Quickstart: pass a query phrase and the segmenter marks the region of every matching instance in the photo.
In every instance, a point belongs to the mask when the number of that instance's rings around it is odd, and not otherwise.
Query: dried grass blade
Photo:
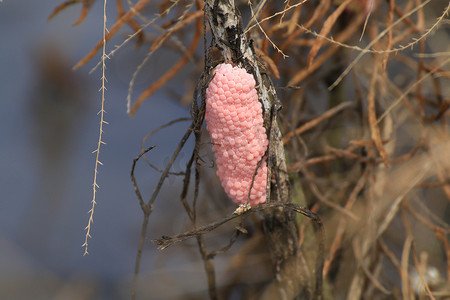
[[[74,4],[81,2],[81,0],[69,0],[57,6],[50,15],[47,19],[47,21],[49,21],[54,18],[57,14],[64,10],[68,7]]]
[[[80,13],[80,15],[78,19],[73,25],[74,26],[76,26],[82,23],[86,17],[89,10],[94,2],[93,0],[83,0],[83,4],[82,9]]]
[[[401,285],[402,295],[403,299],[408,300],[413,299],[410,295],[410,285],[409,280],[408,271],[410,252],[413,240],[413,238],[412,237],[408,235],[404,243],[401,260]]]
[[[391,27],[394,17],[394,7],[395,5],[394,0],[388,0],[389,4],[389,9],[386,23],[387,27]],[[387,32],[387,45],[386,50],[390,50],[392,46],[392,31]],[[382,64],[382,68],[385,72],[386,69],[389,56],[389,52],[386,52],[383,58]]]
[[[171,28],[154,41],[150,49],[150,51],[154,51],[158,49],[162,44],[165,41],[178,30],[190,23],[194,20],[204,15],[202,10],[199,10],[190,14],[189,14],[179,22],[177,23]]]
[[[128,24],[135,32],[138,35],[136,45],[137,47],[141,45],[143,43],[144,39],[144,33],[141,28],[141,26],[136,20],[132,19],[130,19],[128,23]],[[126,13],[123,6],[122,1],[123,0],[117,0],[116,3],[116,9],[118,18],[122,17]]]
[[[117,32],[124,24],[131,20],[131,18],[135,15],[137,11],[139,11],[145,7],[145,5],[151,0],[140,0],[136,5],[129,10],[126,14],[119,18],[116,22],[110,29],[105,38],[105,42],[108,42]],[[103,43],[103,39],[101,39],[88,54],[77,63],[73,68],[75,70],[79,68],[88,62],[98,51],[102,47]]]
[[[260,49],[256,47],[255,46],[255,50],[256,54],[260,56],[262,60],[267,63],[268,66],[274,77],[278,79],[280,78],[280,74],[276,63],[267,55]]]
[[[288,143],[292,138],[295,135],[299,135],[306,131],[307,131],[313,128],[322,122],[330,118],[345,109],[354,105],[353,104],[352,102],[344,102],[330,109],[318,117],[304,124],[295,130],[288,133],[284,136],[283,141],[284,144]]]
[[[297,85],[301,81],[303,80],[317,69],[332,55],[339,49],[337,46],[331,46],[326,52],[322,54],[307,68],[301,70],[296,74],[292,78],[287,85],[293,86]],[[336,39],[339,43],[343,43],[351,37],[355,33],[359,26],[364,20],[364,15],[360,14],[357,19],[356,19],[343,31],[338,35]],[[299,27],[305,30],[300,25]]]
[[[321,36],[326,36],[331,30],[337,19],[342,13],[345,9],[353,0],[347,0],[339,6],[326,20],[319,34]],[[307,61],[307,66],[311,65],[313,60],[320,49],[322,44],[323,44],[323,39],[317,37],[316,41],[312,47],[308,56]]]
[[[369,92],[367,99],[368,103],[368,118],[371,135],[371,138],[375,145],[386,167],[388,167],[387,154],[386,150],[384,149],[380,134],[380,130],[377,122],[375,102],[375,91],[378,74],[378,66],[377,61],[374,66],[373,74],[371,80]]]
[[[169,70],[148,88],[140,94],[138,98],[130,110],[130,115],[133,116],[142,103],[149,97],[157,90],[169,80],[176,75],[179,70],[187,63],[189,59],[194,53],[201,38],[202,34],[202,20],[199,18],[197,18],[195,35],[189,49],[187,54],[185,55]]]

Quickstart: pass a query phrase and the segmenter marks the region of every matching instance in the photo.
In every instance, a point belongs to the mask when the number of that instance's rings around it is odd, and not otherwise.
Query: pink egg
[[[263,157],[268,145],[267,135],[263,126],[262,107],[258,97],[253,76],[244,69],[227,64],[218,64],[213,72],[214,75],[206,91],[207,103],[205,117],[207,124],[207,129],[215,143],[213,150],[215,154],[217,166],[217,173],[228,196],[237,204],[246,204],[250,185],[258,163]],[[264,160],[255,177],[250,199],[251,206],[266,202],[266,193],[267,167]]]

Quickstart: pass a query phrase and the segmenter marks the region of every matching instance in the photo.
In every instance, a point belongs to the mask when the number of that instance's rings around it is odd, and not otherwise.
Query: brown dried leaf
[[[130,111],[130,115],[133,116],[142,103],[156,91],[160,88],[169,80],[176,75],[179,70],[187,63],[189,59],[194,53],[201,38],[202,34],[202,18],[197,18],[195,35],[187,53],[169,70],[148,88],[140,94],[138,98],[132,107]],[[200,11],[202,14],[204,12]]]
[[[329,32],[330,32],[337,19],[342,13],[345,9],[353,0],[347,0],[339,6],[326,20],[319,34],[321,36],[327,36]],[[323,42],[323,38],[317,38],[315,43],[311,49],[307,59],[307,63],[309,66],[312,62],[314,58],[320,49]]]
[[[76,26],[82,23],[87,15],[88,12],[95,0],[83,0],[83,4],[82,9],[80,13],[80,15],[78,19],[73,25],[74,26]]]
[[[329,8],[331,5],[331,1],[329,0],[321,0],[320,4],[319,5],[314,11],[313,16],[306,22],[304,26],[307,28],[311,27],[313,23],[329,10]],[[304,29],[300,28],[297,29],[297,30],[290,34],[286,40],[283,43],[280,48],[284,52],[293,42],[297,36],[301,35],[304,31]],[[280,53],[275,53],[274,60],[274,62],[278,63],[281,57]]]
[[[138,47],[143,43],[144,39],[144,32],[138,30],[141,30],[141,26],[138,22],[133,19],[131,19],[126,23],[136,32],[140,31],[139,32],[137,35],[136,47]],[[116,3],[116,9],[118,18],[122,17],[125,13],[124,6],[123,8],[122,0],[117,0]]]
[[[164,33],[158,38],[155,41],[152,45],[150,51],[154,51],[166,40],[177,31],[199,17],[203,16],[203,11],[199,10],[192,13],[186,15],[186,17],[181,20],[181,21],[177,23],[167,31]]]
[[[88,12],[95,0],[69,0],[57,6],[53,11],[48,18],[48,22],[49,21],[53,18],[60,12],[64,10],[68,7],[74,4],[79,3],[83,3],[82,9],[80,13],[80,15],[78,19],[73,25],[74,26],[81,24],[87,15]]]
[[[260,49],[256,47],[255,46],[255,50],[256,54],[260,56],[262,60],[264,60],[268,66],[274,77],[278,79],[280,78],[280,74],[277,66],[273,60],[268,56]]]
[[[65,9],[70,6],[77,3],[81,2],[83,0],[69,0],[57,6],[50,15],[47,20],[48,21],[49,21],[54,18],[57,14]]]
[[[286,36],[288,36],[292,34],[297,27],[296,25],[297,25],[301,12],[302,6],[297,6],[299,7],[296,7],[292,16],[289,20],[288,23],[288,28],[286,32]]]
[[[339,49],[337,46],[332,46],[315,60],[309,68],[305,68],[300,70],[299,72],[292,76],[292,79],[287,84],[291,86],[294,86],[303,80],[322,65],[325,61]],[[342,43],[346,41],[355,33],[359,26],[364,20],[364,14],[359,14],[357,18],[348,26],[344,30],[340,32],[336,39],[337,42]]]
[[[105,42],[109,41],[111,37],[115,35],[119,29],[133,17],[134,17],[135,13],[139,11],[145,7],[145,5],[151,0],[140,0],[125,14],[116,21],[116,22],[110,29],[105,37]],[[98,51],[102,47],[103,43],[103,39],[101,39],[88,54],[76,64],[73,68],[75,70],[79,68],[88,62]]]

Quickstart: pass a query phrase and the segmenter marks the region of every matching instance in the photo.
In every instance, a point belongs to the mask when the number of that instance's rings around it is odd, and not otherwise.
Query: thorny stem
[[[81,246],[84,247],[84,252],[83,256],[88,254],[88,239],[91,238],[90,232],[93,221],[94,210],[96,203],[96,194],[98,186],[97,181],[98,170],[98,166],[102,164],[99,159],[101,145],[105,143],[102,141],[103,133],[103,125],[108,123],[104,119],[104,115],[105,111],[104,107],[105,103],[106,77],[106,64],[105,62],[108,57],[106,54],[106,34],[107,30],[106,25],[106,5],[107,1],[104,0],[103,11],[103,27],[102,50],[102,57],[101,61],[102,65],[101,89],[101,108],[99,112],[100,117],[99,128],[99,133],[97,147],[94,151],[96,154],[94,173],[92,196],[91,204],[92,204],[91,208],[89,211],[89,217],[88,224],[85,229],[86,231],[84,244]]]

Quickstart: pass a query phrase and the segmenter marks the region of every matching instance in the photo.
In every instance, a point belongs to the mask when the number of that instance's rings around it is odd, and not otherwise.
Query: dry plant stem
[[[321,1],[317,9],[315,9],[313,15],[304,26],[308,28],[312,26],[320,17],[328,12],[330,6],[332,1],[328,0],[321,0]],[[283,51],[287,49],[287,47],[291,46],[295,38],[304,32],[304,30],[300,28],[299,27],[296,31],[289,35],[289,36],[281,46],[280,49]],[[282,56],[278,53],[275,53],[275,57],[274,60],[277,64]],[[264,21],[262,19],[261,23]]]
[[[435,231],[436,236],[442,243],[444,247],[445,251],[446,258],[447,264],[446,268],[447,274],[450,274],[450,244],[448,239],[444,232],[443,232],[440,230],[436,230],[436,233]],[[450,286],[450,276],[447,276],[447,282]]]
[[[203,13],[201,9],[192,13],[188,13],[189,9],[192,5],[188,5],[186,10],[184,11],[183,15],[178,18],[179,21],[177,22],[167,30],[159,37],[155,40],[150,48],[150,52],[152,52],[156,50],[169,38],[174,34],[185,26],[203,15]]]
[[[260,67],[253,50],[252,41],[248,42],[241,29],[240,18],[235,9],[234,3],[223,0],[205,1],[205,10],[213,36],[213,44],[218,48],[225,60],[244,67],[254,75],[257,85],[258,96],[263,105],[264,111],[264,124],[268,133],[269,140],[268,159],[268,171],[267,198],[270,203],[287,203],[291,201],[289,193],[289,181],[286,167],[284,149],[280,132],[277,121],[277,116],[280,106],[274,87],[267,75],[260,71]],[[263,229],[272,260],[273,269],[277,276],[273,284],[282,283],[277,290],[282,294],[290,295],[300,282],[299,274],[289,274],[281,272],[283,266],[293,257],[297,255],[298,235],[294,215],[288,210],[278,207],[266,210],[261,213]],[[322,267],[316,270],[316,277],[315,298],[321,298]]]
[[[434,165],[436,168],[436,174],[440,182],[444,182],[448,181],[449,174],[448,171],[450,168],[447,161],[447,165],[446,167],[443,165],[432,156],[433,161]],[[441,185],[441,188],[445,194],[448,200],[450,201],[450,185],[449,183]],[[447,159],[448,161],[448,156]]]
[[[135,264],[134,277],[132,288],[131,298],[134,299],[136,298],[137,282],[142,254],[147,229],[150,215],[153,209],[153,206],[148,206],[143,199],[142,195],[140,191],[134,174],[136,165],[140,158],[144,156],[148,152],[156,146],[152,146],[142,151],[140,155],[133,160],[131,171],[131,178],[135,192],[137,196],[139,203],[144,214],[144,220],[141,229],[141,235]]]
[[[141,29],[141,27],[139,23],[133,19],[130,19],[130,21],[128,23],[130,27],[134,30],[138,37],[137,40],[136,46],[140,46],[143,43],[144,39],[144,33]],[[122,0],[116,0],[116,8],[117,14],[119,18],[123,16],[125,13],[124,6],[123,8]]]
[[[178,118],[167,123],[154,130],[143,138],[141,145],[141,151],[144,151],[144,147],[145,143],[149,137],[161,130],[176,123],[183,121],[190,121],[193,119],[191,118]],[[161,173],[164,171],[160,169],[155,166],[149,161],[145,155],[144,154],[144,159],[149,165],[151,167],[155,170]],[[170,175],[175,175],[179,176],[181,175],[185,175],[185,173],[183,172],[177,172],[179,173],[172,172],[167,173]]]
[[[354,106],[354,103],[350,102],[343,102],[338,105],[330,109],[318,117],[304,124],[298,128],[294,131],[288,132],[283,138],[283,143],[285,144],[289,142],[295,134],[296,135],[300,135],[305,132],[313,128],[322,122],[332,117],[342,111],[350,107]]]
[[[314,174],[312,172],[305,168],[302,173],[304,173],[306,178],[309,179],[309,185],[311,190],[314,195],[319,201],[352,219],[355,221],[359,220],[358,216],[357,216],[353,213],[330,200],[321,193],[317,185],[313,182],[312,178],[314,178]]]
[[[411,205],[409,202],[403,204],[403,206],[406,210],[407,212],[411,214],[411,216],[421,223],[432,231],[435,232],[439,231],[442,232],[446,234],[450,234],[450,230],[449,225],[444,223],[442,224],[443,226],[442,227],[434,224],[428,219],[424,216],[421,214],[423,214],[422,207],[420,207],[420,213],[415,210]],[[414,202],[418,204],[418,201]],[[432,215],[433,216],[437,218],[436,216]],[[443,222],[439,220],[438,218],[438,221]]]
[[[432,300],[436,300],[432,293],[428,284],[425,280],[424,278],[424,274],[426,267],[426,261],[424,262],[425,264],[419,263],[418,259],[417,258],[417,254],[415,250],[414,243],[412,249],[413,255],[413,259],[417,272],[418,270],[419,278],[420,280],[422,285],[425,289],[427,293],[427,296]]]
[[[394,12],[397,16],[398,18],[402,20],[403,23],[414,30],[414,32],[420,32],[419,28],[416,25],[409,17],[409,15],[405,16],[405,12],[401,11],[399,7],[394,3]]]
[[[179,143],[170,160],[163,172],[152,195],[149,200],[148,199],[147,205],[151,206],[154,202],[155,201],[164,182],[168,176],[169,172],[169,171],[179,154],[181,150],[184,146],[193,130],[193,124],[191,124],[191,125],[187,130]]]
[[[411,211],[407,210],[412,214],[415,218],[414,214],[417,213],[417,217],[416,219],[420,222],[421,222],[426,226],[430,226],[429,228],[432,230],[443,230],[444,233],[450,234],[450,225],[442,220],[441,218],[437,216],[432,212],[430,210],[425,204],[417,199],[413,199],[414,203],[414,207],[415,209],[408,204],[410,203],[404,204],[407,209],[410,207]],[[427,219],[427,221],[422,221],[422,215],[428,215],[431,220],[438,224],[436,229],[435,224],[433,223]],[[418,214],[416,211],[417,210],[418,210],[422,213]]]
[[[394,8],[395,4],[394,0],[387,0],[389,5],[389,9],[387,19],[387,24],[386,22],[387,27],[390,27],[393,21],[394,17]],[[389,31],[387,34],[387,47],[386,47],[389,51],[392,46],[392,31]],[[385,53],[384,58],[383,56],[382,68],[385,72],[386,71],[387,63],[388,63],[389,53]]]
[[[255,207],[253,207],[249,210],[244,211],[240,214],[234,213],[218,221],[202,226],[195,228],[192,230],[179,234],[171,236],[163,236],[159,239],[151,241],[156,243],[159,250],[163,250],[168,247],[174,244],[200,235],[204,235],[209,233],[213,231],[217,228],[225,224],[234,219],[263,211],[269,209],[281,207],[286,209],[303,215],[309,218],[315,223],[317,223],[319,228],[324,226],[323,225],[318,215],[305,208],[293,203],[266,203]],[[318,233],[318,237],[319,241],[324,238],[324,231],[319,229]],[[319,252],[321,251],[319,248]]]
[[[108,58],[106,55],[106,34],[107,30],[106,25],[106,5],[107,1],[104,0],[103,11],[103,28],[102,51],[102,62],[101,93],[101,108],[98,114],[100,115],[99,129],[99,133],[97,147],[95,151],[96,155],[94,171],[93,187],[93,191],[91,203],[92,204],[91,208],[89,212],[89,217],[88,224],[85,229],[86,231],[85,240],[83,245],[84,249],[84,255],[88,255],[88,239],[91,238],[90,232],[93,221],[94,210],[96,203],[96,194],[98,186],[97,181],[98,170],[98,166],[102,164],[99,159],[101,145],[105,143],[102,141],[103,133],[103,125],[108,123],[104,120],[105,106],[106,76],[106,59]]]
[[[384,254],[388,257],[391,262],[398,271],[400,273],[401,266],[400,262],[393,252],[394,251],[391,251],[381,237],[378,240],[377,238],[377,243],[380,248]]]
[[[80,13],[80,15],[78,19],[72,26],[76,26],[82,23],[87,15],[88,12],[90,8],[94,2],[94,0],[69,0],[57,6],[49,17],[48,16],[48,21],[49,21],[60,12],[65,9],[69,6],[78,3],[82,2],[82,9]]]
[[[296,173],[300,171],[303,167],[307,167],[312,166],[317,164],[326,163],[330,161],[338,159],[336,155],[324,155],[326,156],[317,157],[309,159],[305,161],[300,160],[293,165],[289,166],[287,166],[287,170],[291,173]]]
[[[202,21],[200,17],[202,16],[201,11],[194,13],[194,17],[197,19],[196,24],[196,29],[194,37],[189,48],[188,53],[181,58],[175,65],[162,76],[148,88],[143,92],[141,93],[136,101],[133,105],[130,110],[130,115],[133,116],[142,103],[149,97],[157,90],[169,80],[174,77],[183,66],[188,62],[190,58],[194,53],[201,38],[202,34]]]
[[[403,206],[409,214],[414,218],[434,232],[436,236],[442,243],[444,247],[446,255],[447,267],[447,274],[449,274],[450,268],[450,247],[446,235],[450,234],[450,230],[449,225],[441,220],[436,216],[430,212],[428,210],[420,201],[415,201],[415,204],[418,204],[420,207],[421,213],[417,212],[407,201]],[[442,226],[435,225],[422,215],[423,211],[427,211],[427,214],[432,216],[430,217]],[[450,284],[450,277],[448,280]]]
[[[379,60],[375,59],[373,72],[371,80],[370,85],[369,93],[367,97],[368,105],[368,118],[370,129],[371,134],[371,138],[375,145],[386,167],[388,167],[387,157],[387,153],[382,144],[380,130],[378,126],[376,115],[375,98],[375,92],[378,74],[378,61]]]
[[[406,233],[406,239],[403,246],[401,261],[401,279],[402,283],[401,287],[402,291],[402,295],[404,299],[414,299],[413,294],[412,287],[410,283],[409,276],[409,266],[410,254],[412,246],[413,246],[414,238],[410,229],[409,223],[407,221],[404,213],[400,213],[400,217],[404,226]]]
[[[319,34],[319,36],[326,36],[330,31],[340,15],[341,15],[346,8],[353,0],[346,0],[340,5],[336,9],[333,13],[329,15],[327,19],[325,21]],[[319,38],[315,42],[311,48],[310,52],[307,59],[307,65],[311,65],[312,62],[314,58],[320,49],[321,46],[323,42],[323,40]]]
[[[333,45],[314,60],[314,62],[306,68],[301,70],[296,74],[293,77],[288,83],[289,86],[294,86],[296,85],[307,77],[320,67],[324,64],[323,63],[337,51],[341,48],[337,47],[339,46]],[[364,20],[365,18],[363,14],[359,14],[359,16],[351,23],[347,26],[345,30],[340,33],[336,38],[336,41],[343,43],[347,40],[352,37]],[[304,27],[299,26],[303,31]]]
[[[404,198],[407,193],[419,182],[420,182],[425,174],[429,172],[429,164],[428,166],[424,165],[423,168],[423,174],[420,174],[411,178],[412,184],[408,186],[405,186],[405,188],[398,197],[396,197],[393,201],[391,206],[386,215],[386,216],[379,226],[378,228],[377,237],[378,238],[383,234],[397,213],[398,211],[399,206],[401,202]],[[416,170],[414,171],[418,172],[422,171]],[[413,172],[412,170],[409,172]]]
[[[153,25],[161,16],[162,15],[158,15],[140,27],[137,31],[130,35],[120,44],[115,46],[114,49],[109,52],[107,56],[110,58],[121,48],[131,40],[138,35],[145,29],[151,25]],[[165,10],[162,14],[163,15],[169,13],[172,8],[177,4],[179,0],[178,1],[174,1],[172,5]],[[102,61],[100,61],[91,69],[89,73],[91,73],[97,69],[100,65]],[[135,11],[136,15],[140,15],[138,11]]]
[[[337,86],[348,73],[359,61],[362,57],[367,51],[365,50],[369,49],[382,38],[385,34],[389,32],[405,18],[411,15],[420,10],[432,0],[427,0],[422,3],[410,11],[404,16],[396,21],[390,26],[385,29],[372,40],[364,49],[350,64],[338,78],[329,88],[330,90]],[[407,45],[406,48],[404,46],[395,51],[397,51],[408,48],[413,46],[423,39],[432,33],[443,21],[450,10],[450,2],[449,5],[445,8],[443,13],[438,19],[425,33],[415,40]]]
[[[387,295],[388,295],[392,293],[384,287],[370,271],[368,267],[364,261],[363,260],[362,254],[359,248],[356,244],[357,243],[353,243],[353,251],[355,255],[355,258],[358,263],[358,267],[360,267],[363,271],[366,276],[378,290]]]
[[[169,162],[162,173],[158,182],[150,198],[147,203],[144,202],[137,186],[135,179],[132,176],[133,183],[135,186],[136,194],[140,203],[144,216],[143,224],[142,225],[140,241],[136,258],[134,278],[133,277],[132,300],[136,299],[136,294],[139,269],[142,253],[143,247],[148,225],[149,218],[153,209],[153,204],[157,197],[164,182],[169,175],[169,171],[188,139],[194,128],[194,124],[191,124],[184,135],[180,141],[171,158]],[[134,171],[135,162],[132,170]],[[141,154],[144,155],[145,153]]]
[[[72,68],[75,70],[87,63],[91,59],[92,59],[97,52],[102,46],[104,44],[113,36],[117,33],[117,32],[124,24],[129,22],[135,15],[135,11],[139,11],[145,7],[145,5],[151,0],[140,0],[125,14],[117,20],[115,24],[111,27],[105,37],[82,59]]]
[[[369,228],[365,233],[357,238],[353,239],[353,251],[359,251],[358,254],[354,254],[357,260],[358,255],[361,257],[360,266],[355,271],[353,275],[347,297],[346,299],[350,300],[355,299],[360,299],[363,292],[363,288],[366,284],[367,278],[366,280],[367,275],[365,274],[363,264],[368,265],[372,263],[373,258],[369,251],[372,245],[373,238],[372,237]],[[372,224],[368,225],[372,227]]]
[[[257,55],[261,57],[267,64],[271,71],[274,77],[278,79],[280,78],[280,74],[277,66],[273,60],[260,49],[255,47],[255,51]]]
[[[268,42],[272,45],[274,49],[276,49],[278,53],[279,53],[284,57],[282,58],[287,58],[287,54],[286,56],[276,45],[270,38],[260,24],[257,19],[254,15],[254,12],[252,6],[251,1],[249,1],[249,5],[251,12],[251,13],[254,17],[253,18]],[[264,49],[267,47],[263,46]]]
[[[200,81],[201,87],[201,105],[199,108],[197,103],[198,93],[198,88],[194,91],[194,95],[192,107],[193,115],[193,130],[195,138],[195,146],[191,158],[187,164],[186,169],[182,192],[180,199],[190,219],[193,226],[197,228],[196,211],[196,205],[198,194],[200,180],[199,171],[199,152],[201,141],[201,131],[204,118],[206,103],[206,98],[205,89],[203,88],[205,80],[203,76]],[[215,268],[213,258],[215,257],[208,252],[203,236],[200,235],[196,236],[198,247],[204,263],[204,268],[207,276],[208,286],[208,291],[210,299],[218,299],[216,285]],[[195,186],[193,203],[191,208],[187,202],[186,197],[189,186],[192,163],[195,163]],[[230,248],[233,242],[234,241],[230,241]]]
[[[136,179],[134,175],[135,169],[137,163],[141,157],[145,156],[145,154],[157,146],[152,146],[142,151],[140,155],[133,160],[133,162],[131,170],[131,178],[135,192],[138,198],[138,200],[142,210],[145,212],[145,211],[150,208],[147,208],[147,204],[144,201],[141,193],[140,192]]]
[[[157,243],[158,249],[162,250],[175,243],[194,237],[198,237],[213,231],[215,229],[233,219],[250,214],[281,207],[306,216],[312,220],[317,228],[317,244],[319,245],[316,258],[316,274],[315,291],[314,295],[315,299],[321,299],[322,278],[323,260],[325,251],[324,246],[325,234],[324,229],[319,217],[310,211],[292,203],[266,203],[245,211],[241,214],[233,214],[219,221],[203,226],[196,228],[191,231],[170,237],[165,235],[161,239],[153,241]],[[299,286],[293,286],[286,290],[285,282],[277,280],[267,287],[271,295],[283,295],[283,294],[296,296],[295,291],[298,291]],[[278,276],[282,277],[291,276],[298,276],[295,272],[299,270],[292,270],[288,264],[284,264],[279,273]],[[288,259],[290,263],[296,262],[298,258],[296,256],[292,256]]]
[[[332,243],[330,248],[328,257],[325,262],[324,267],[324,277],[327,275],[332,262],[337,251],[341,247],[341,243],[348,223],[345,218],[340,218],[335,237]],[[351,209],[356,201],[358,194],[362,191],[365,186],[369,176],[372,171],[372,169],[369,165],[359,179],[352,191],[345,206],[345,210],[351,210]]]

